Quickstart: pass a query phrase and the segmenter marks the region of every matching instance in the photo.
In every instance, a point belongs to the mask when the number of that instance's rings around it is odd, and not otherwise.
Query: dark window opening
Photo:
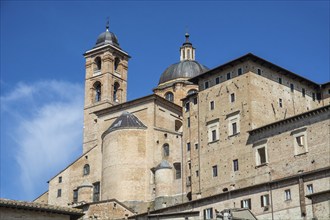
[[[114,70],[116,71],[118,68],[120,61],[120,59],[116,57],[114,63]]]
[[[305,93],[306,93],[304,88],[302,88],[302,96],[305,97]]]
[[[198,101],[196,96],[193,100],[194,104],[197,104],[197,100]]]
[[[241,200],[241,208],[246,208],[251,209],[251,199],[244,199],[246,200]]]
[[[210,110],[214,110],[214,101],[211,101],[210,104]]]
[[[61,197],[61,189],[58,189],[57,193],[57,197]]]
[[[73,190],[73,202],[76,203],[78,202],[78,190],[76,189],[77,190]]]
[[[216,139],[217,141],[216,130],[212,130],[212,141],[216,141]]]
[[[97,70],[101,70],[101,58],[100,57],[96,57],[94,61],[95,61],[95,66],[94,70],[97,71]]]
[[[187,127],[190,127],[190,117],[188,117],[187,120]]]
[[[62,181],[62,177],[61,175],[58,179],[58,182],[61,183]]]
[[[220,77],[216,77],[215,79],[215,83],[218,84],[220,83]]]
[[[195,149],[198,149],[199,146],[197,142],[195,145]]]
[[[316,98],[315,93],[312,93],[312,98],[314,102]]]
[[[227,73],[226,77],[228,81],[230,78],[231,80],[231,73]]]
[[[235,122],[233,123],[232,124],[232,129],[233,135],[237,134],[237,123]]]
[[[185,110],[187,113],[190,109],[190,102],[186,102],[185,105]]]
[[[174,101],[174,96],[172,92],[167,92],[165,95],[165,99],[172,102]]]
[[[238,171],[239,169],[238,163],[238,159],[234,159],[236,160],[233,160],[233,167],[234,171]]]
[[[175,171],[175,179],[181,179],[181,163],[175,163],[173,164]]]
[[[207,81],[205,82],[204,83],[204,89],[210,88],[209,87],[209,82]]]
[[[96,202],[100,200],[100,182],[97,182],[93,184],[93,202]]]
[[[282,84],[282,78],[278,78],[279,85],[280,84]]]
[[[261,75],[261,69],[257,69],[257,74],[260,75]]]
[[[197,90],[193,89],[192,89],[190,90],[189,90],[187,94],[189,95],[197,93]]]
[[[213,208],[207,208],[209,209],[205,209],[204,208],[203,213],[204,220],[208,220],[213,219]]]
[[[265,147],[260,148],[258,150],[259,160],[260,164],[258,165],[265,164],[266,162],[266,152]]]
[[[89,175],[90,171],[90,167],[89,164],[85,164],[83,170],[83,175]]]
[[[231,102],[235,102],[235,94],[233,92],[230,96],[230,98]]]
[[[163,147],[163,155],[164,157],[168,157],[170,153],[169,145],[168,144],[164,144]]]
[[[238,71],[238,75],[242,75],[242,68],[239,68]]]
[[[118,82],[115,82],[114,84],[113,99],[114,102],[118,102],[119,101],[118,98],[118,94],[119,88],[120,86]]]
[[[279,107],[282,108],[283,104],[282,103],[282,99],[280,97],[279,102]]]
[[[217,165],[213,166],[212,167],[212,175],[213,177],[217,177],[218,175]]]
[[[95,97],[95,101],[97,102],[101,101],[101,83],[99,82],[95,82],[94,85]]]
[[[269,206],[270,202],[269,201],[269,196],[267,193],[266,195],[262,195],[261,198],[261,207],[264,207]]]
[[[294,83],[293,85],[291,82],[290,87],[291,92],[294,92]]]
[[[187,144],[187,151],[190,151],[191,149],[191,145],[189,141]]]

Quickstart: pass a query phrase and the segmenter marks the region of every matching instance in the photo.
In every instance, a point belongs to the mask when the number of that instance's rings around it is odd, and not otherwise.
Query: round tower
[[[156,194],[156,198],[159,197],[163,197],[171,195],[171,190],[173,182],[173,175],[172,168],[169,163],[168,161],[164,160],[155,168],[155,182]]]
[[[148,174],[145,157],[146,157],[146,126],[134,115],[128,112],[123,112],[102,135],[102,155],[102,184],[101,195],[103,200],[115,198],[121,201],[143,201],[146,194]]]

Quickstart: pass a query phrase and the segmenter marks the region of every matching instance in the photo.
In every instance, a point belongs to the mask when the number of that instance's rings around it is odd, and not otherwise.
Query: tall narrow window
[[[204,220],[208,220],[213,219],[213,208],[207,208],[209,209],[205,209],[203,210]]]
[[[78,190],[76,189],[74,190],[73,191],[73,202],[76,203],[78,202]]]
[[[163,155],[164,157],[168,157],[170,153],[169,145],[168,144],[164,144],[163,147]]]
[[[305,94],[306,92],[304,88],[302,88],[302,96],[305,97]]]
[[[191,186],[191,176],[188,176],[187,179],[187,183],[186,184],[187,186]]]
[[[62,181],[62,177],[61,175],[58,179],[58,182],[61,183]]]
[[[206,81],[204,83],[204,89],[205,89],[209,88],[209,83],[210,82]]]
[[[190,127],[190,117],[187,117],[187,127]]]
[[[281,109],[283,105],[282,100],[280,97],[279,102],[279,106]]]
[[[99,201],[100,197],[99,199],[100,191],[100,182],[97,182],[93,184],[93,202],[95,202]]]
[[[238,159],[234,159],[236,160],[233,160],[233,169],[234,171],[238,171],[239,169],[238,163]]]
[[[165,95],[165,99],[172,102],[174,101],[174,96],[172,92],[167,92]]]
[[[233,135],[237,134],[238,133],[237,130],[237,124],[238,123],[234,122],[232,124],[232,129]]]
[[[194,105],[196,105],[198,102],[198,100],[196,96],[193,100]]]
[[[61,191],[62,193],[61,189],[58,189],[57,193],[57,197],[61,197]]]
[[[260,75],[261,75],[261,69],[258,68],[257,70],[257,74]]]
[[[101,101],[101,83],[97,81],[96,83],[95,81],[93,88],[94,86],[95,96],[95,102],[97,102]]]
[[[251,209],[251,199],[243,199],[245,200],[241,200],[241,208],[246,208]]]
[[[218,175],[217,165],[213,166],[212,167],[212,175],[213,177],[217,177]]]
[[[198,143],[195,144],[195,149],[197,150],[199,147]]]
[[[101,70],[101,58],[100,57],[96,57],[94,61],[95,61],[95,66],[94,71],[98,71]]]
[[[312,98],[314,102],[316,98],[316,97],[315,93],[312,93]]]
[[[291,82],[290,87],[291,92],[294,92],[294,83],[293,85]]]
[[[216,130],[212,130],[212,141],[216,141],[217,139]]]
[[[191,59],[190,52],[189,48],[187,51],[187,59]]]
[[[282,78],[279,77],[278,80],[279,84],[282,84]]]
[[[191,161],[188,161],[188,168],[190,171],[191,167]]]
[[[288,189],[284,191],[285,199],[285,201],[290,200],[291,200],[291,193],[290,189]]]
[[[185,104],[185,110],[187,113],[190,109],[190,103],[188,100]]]
[[[90,167],[89,164],[85,164],[83,170],[83,175],[89,175],[90,171]]]
[[[178,162],[173,164],[175,171],[175,179],[181,179],[181,163]]]
[[[210,110],[214,110],[214,101],[211,101],[210,104]]]
[[[233,93],[230,95],[230,99],[231,103],[235,102],[235,93]]]
[[[266,195],[263,195],[260,197],[261,201],[261,207],[265,207],[269,206],[270,202],[269,201],[269,194],[264,194]]]
[[[231,73],[227,73],[226,77],[228,81],[230,78],[231,80]]]
[[[312,194],[313,192],[313,184],[308,184],[307,187],[307,194]]]
[[[242,68],[239,68],[238,71],[238,75],[242,75]]]
[[[117,71],[119,66],[120,60],[118,57],[116,57],[114,63],[114,70]]]
[[[118,94],[119,88],[120,86],[118,82],[116,82],[114,83],[113,96],[113,100],[114,102],[118,102],[119,101],[118,98]]]
[[[187,151],[190,151],[191,149],[191,145],[189,141],[187,144]]]
[[[256,161],[257,165],[262,165],[267,163],[267,160],[266,147],[264,146],[260,147],[256,150],[256,158],[257,156]]]
[[[215,83],[218,84],[220,83],[220,77],[216,77],[215,79]]]

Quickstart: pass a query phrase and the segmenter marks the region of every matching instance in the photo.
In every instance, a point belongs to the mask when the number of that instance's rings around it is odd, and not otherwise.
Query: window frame
[[[212,167],[212,176],[213,178],[218,177],[218,167],[219,166],[215,165],[213,166]]]
[[[241,200],[241,208],[247,208],[251,210],[252,206],[250,205],[252,205],[251,200],[251,198],[247,198],[249,199],[245,199]]]
[[[291,201],[292,199],[291,190],[289,189],[285,189],[287,190],[284,190],[285,201]]]
[[[239,170],[239,166],[238,159],[234,159],[236,160],[233,160],[233,171],[235,172]]]
[[[169,157],[170,155],[170,148],[168,143],[164,143],[166,144],[163,144],[162,148],[163,152],[163,157]]]
[[[90,174],[90,165],[89,164],[85,164],[83,168],[83,176],[86,176]]]

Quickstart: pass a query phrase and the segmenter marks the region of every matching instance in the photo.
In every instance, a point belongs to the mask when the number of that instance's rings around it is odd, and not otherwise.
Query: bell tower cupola
[[[186,40],[185,41],[180,48],[180,61],[189,60],[195,60],[195,49],[192,45],[192,44],[189,40],[189,33],[186,33],[185,36]]]
[[[84,124],[84,151],[90,149],[96,139],[95,117],[93,112],[101,110],[127,101],[127,84],[128,62],[130,56],[120,47],[118,39],[114,33],[110,32],[109,21],[108,21],[104,32],[99,35],[93,48],[85,52],[84,56],[86,60],[85,67],[86,70],[85,81]],[[85,147],[87,142],[92,143]]]

